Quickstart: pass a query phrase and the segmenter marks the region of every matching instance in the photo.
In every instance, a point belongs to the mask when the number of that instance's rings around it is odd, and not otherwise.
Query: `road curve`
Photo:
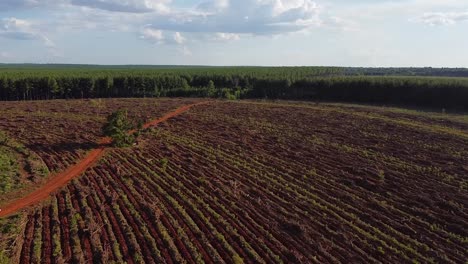
[[[36,204],[48,198],[51,194],[67,184],[69,182],[76,177],[80,175],[98,161],[108,147],[108,143],[112,142],[110,138],[103,138],[99,140],[100,146],[97,148],[92,150],[81,160],[76,164],[68,168],[64,171],[53,176],[43,186],[29,194],[8,204],[0,209],[0,217],[8,216],[17,212],[25,208]],[[158,119],[152,121],[144,125],[143,128],[147,128],[158,125],[159,123],[164,122],[187,111],[191,108],[198,105],[210,103],[207,101],[198,103],[182,106]],[[137,130],[133,130],[128,133],[133,133]]]

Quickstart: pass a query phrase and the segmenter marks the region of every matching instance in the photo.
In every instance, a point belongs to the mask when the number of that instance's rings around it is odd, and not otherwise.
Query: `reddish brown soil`
[[[69,242],[80,238],[82,254],[96,262],[161,263],[180,263],[182,258],[188,262],[233,263],[233,256],[239,256],[246,263],[408,263],[415,261],[422,263],[463,263],[468,257],[468,233],[467,194],[468,131],[462,123],[444,123],[440,116],[434,124],[447,130],[431,129],[432,118],[415,116],[418,126],[406,125],[405,121],[413,119],[411,114],[388,113],[384,110],[329,105],[321,107],[312,104],[266,103],[248,103],[214,102],[194,109],[142,134],[138,145],[131,148],[109,150],[103,160],[55,196],[60,205],[58,215],[30,214],[24,236],[22,260],[29,260],[33,249],[32,237],[46,227],[47,218],[66,219],[66,224],[50,221],[49,230],[62,224],[61,234],[67,245],[62,245],[65,260],[77,259],[75,251],[70,251]],[[82,236],[91,222],[101,226],[100,243],[88,243],[89,238]],[[76,231],[71,228],[72,220],[77,215],[84,219]],[[99,244],[109,252],[105,257],[100,253]],[[62,210],[67,202],[71,202],[73,210]],[[41,228],[36,222],[44,223]]]
[[[43,259],[43,263],[48,264],[52,263],[52,242],[51,233],[52,229],[50,227],[50,207],[43,207],[42,212],[42,219],[43,223],[42,224],[43,229],[42,238],[43,243],[42,246],[42,251],[41,258]]]
[[[21,102],[1,102],[0,107],[0,130],[6,132],[9,136],[25,146],[33,155],[39,157],[51,173],[53,175],[64,171],[78,162],[90,151],[99,147],[97,143],[100,139],[101,133],[101,128],[105,121],[107,115],[119,109],[127,109],[130,119],[134,120],[135,124],[139,121],[146,123],[159,116],[181,106],[200,102],[200,99],[178,99],[164,100],[149,98],[145,99],[113,99],[91,100],[64,100]],[[48,181],[50,177],[42,177],[36,173],[28,173],[27,177],[21,183],[23,187],[2,195],[0,199],[0,208],[18,197],[23,197]]]
[[[30,263],[30,257],[32,246],[34,231],[34,216],[35,215],[31,214],[28,217],[28,222],[26,226],[24,235],[26,239],[23,242],[23,247],[21,252],[20,261],[22,263]]]
[[[48,198],[51,193],[55,192],[74,178],[80,175],[99,160],[103,153],[106,149],[111,140],[110,138],[102,138],[99,142],[99,148],[90,151],[81,161],[62,172],[50,178],[50,180],[39,189],[36,190],[28,195],[10,203],[3,207],[0,212],[0,217],[4,217],[12,214],[27,207],[38,203]],[[144,125],[144,128],[149,128],[185,112],[196,105],[205,104],[207,103],[204,102],[184,106],[179,108],[174,111],[169,113],[158,119],[152,121]],[[128,133],[133,133],[136,131],[131,131]]]

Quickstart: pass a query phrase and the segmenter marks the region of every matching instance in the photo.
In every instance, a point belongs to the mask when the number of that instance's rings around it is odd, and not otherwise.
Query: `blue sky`
[[[0,62],[23,63],[136,64],[259,65],[389,66],[468,67],[468,0],[259,0],[0,0]]]

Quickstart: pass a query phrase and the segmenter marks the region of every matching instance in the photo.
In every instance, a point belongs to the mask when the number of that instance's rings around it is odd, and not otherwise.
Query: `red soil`
[[[74,178],[80,175],[98,161],[103,154],[111,140],[110,138],[103,138],[99,141],[100,147],[89,152],[81,161],[62,172],[52,177],[45,185],[26,196],[10,203],[0,210],[0,217],[4,217],[17,212],[20,210],[32,205],[36,204],[46,199],[54,192],[64,186]],[[144,125],[143,128],[148,128],[157,125],[185,112],[194,106],[209,103],[207,102],[202,102],[183,106],[169,113],[158,119],[152,121]],[[128,133],[133,133],[137,130],[133,130]]]

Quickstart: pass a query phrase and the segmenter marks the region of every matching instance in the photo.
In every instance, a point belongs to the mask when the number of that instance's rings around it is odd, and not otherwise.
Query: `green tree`
[[[129,146],[133,144],[135,140],[135,136],[133,134],[129,134],[128,131],[132,129],[132,125],[128,120],[128,115],[127,110],[122,109],[110,114],[107,118],[107,122],[102,128],[103,134],[106,136],[111,137],[113,141],[113,145],[117,147],[124,147]]]
[[[57,82],[54,78],[50,78],[49,80],[48,78],[48,85],[50,92],[53,96],[53,98],[60,98],[61,96],[62,91],[59,86]]]
[[[214,82],[211,80],[210,80],[207,87],[207,96],[210,97],[216,97],[216,88]]]

